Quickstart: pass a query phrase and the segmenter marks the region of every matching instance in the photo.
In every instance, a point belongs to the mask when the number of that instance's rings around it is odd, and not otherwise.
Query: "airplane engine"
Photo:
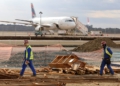
[[[49,26],[49,29],[52,29],[53,30],[57,28],[56,26],[57,25],[53,23],[50,28]]]
[[[40,30],[40,26],[38,25],[39,26],[35,27],[35,31],[39,31]]]
[[[41,27],[41,29],[46,30],[53,30],[57,29],[57,28],[56,24],[52,23],[54,24],[51,24],[51,26],[46,27],[48,26],[44,27]]]

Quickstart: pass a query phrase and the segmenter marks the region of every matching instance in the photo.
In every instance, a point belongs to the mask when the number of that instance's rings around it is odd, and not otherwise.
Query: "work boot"
[[[22,79],[24,77],[20,75],[19,75],[18,79]]]
[[[103,76],[103,74],[98,74],[98,76]]]
[[[36,77],[36,75],[31,75],[31,77]]]

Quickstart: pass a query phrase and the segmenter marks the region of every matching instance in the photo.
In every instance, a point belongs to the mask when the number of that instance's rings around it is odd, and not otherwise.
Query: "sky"
[[[88,24],[88,19],[89,17],[90,25],[94,25],[92,26],[95,27],[100,28],[98,27],[105,28],[120,28],[120,0],[0,0],[0,20],[15,21],[15,19],[31,19],[31,9],[30,4],[33,3],[37,17],[41,16],[40,15],[39,12],[41,11],[43,12],[42,17],[51,17],[68,16],[73,16],[78,17],[79,21],[84,24]]]

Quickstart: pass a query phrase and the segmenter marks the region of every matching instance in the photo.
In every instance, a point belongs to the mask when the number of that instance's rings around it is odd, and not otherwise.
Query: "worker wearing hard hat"
[[[100,75],[103,75],[103,70],[105,65],[107,65],[107,67],[112,75],[114,75],[114,72],[111,67],[111,58],[113,53],[111,49],[108,47],[107,48],[106,41],[102,41],[101,44],[102,48],[103,46],[104,56],[101,64],[100,71]]]
[[[33,65],[32,61],[34,58],[31,46],[29,44],[28,40],[24,40],[24,44],[26,47],[25,53],[24,60],[22,67],[22,69],[20,73],[20,76],[23,76],[25,70],[27,66],[28,65],[31,69],[33,73],[32,77],[33,76],[36,76],[36,72]]]

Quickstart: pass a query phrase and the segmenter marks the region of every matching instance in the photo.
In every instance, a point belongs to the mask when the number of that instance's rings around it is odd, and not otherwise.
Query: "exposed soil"
[[[24,76],[20,78],[16,77],[15,79],[15,77],[11,77],[11,73],[9,76],[8,74],[9,78],[6,78],[0,79],[0,86],[120,86],[119,79],[119,74],[114,76],[105,75],[103,76],[98,76],[97,74],[97,76],[93,74],[94,75],[84,75],[86,76],[82,75],[84,76],[80,75],[69,75],[65,74],[67,75],[61,74],[63,75],[59,74],[52,74],[42,73],[41,75],[41,73],[36,76],[38,77],[30,77],[30,74],[24,75]],[[46,76],[46,77],[44,76],[45,74]]]
[[[117,44],[112,41],[111,39],[107,38],[97,38],[88,42],[73,49],[72,51],[85,52],[89,52],[101,49],[102,48],[101,43],[101,41],[106,41],[107,45],[108,46],[114,48],[120,48],[120,45]]]

